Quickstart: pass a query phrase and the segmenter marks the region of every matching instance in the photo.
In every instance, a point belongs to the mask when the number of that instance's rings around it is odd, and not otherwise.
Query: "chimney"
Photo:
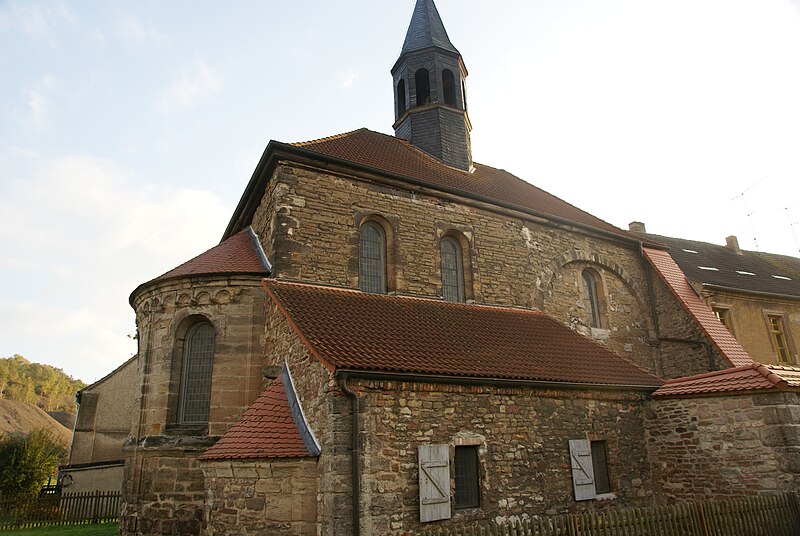
[[[741,255],[742,253],[737,238],[734,234],[730,236],[726,237],[726,247],[731,250],[737,254]]]
[[[632,232],[645,234],[646,232],[645,224],[641,222],[635,221],[630,223],[629,224],[629,230]]]

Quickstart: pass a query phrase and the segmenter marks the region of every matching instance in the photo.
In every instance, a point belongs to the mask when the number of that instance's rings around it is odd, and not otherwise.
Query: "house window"
[[[214,346],[214,328],[209,322],[199,322],[191,327],[187,333],[183,351],[180,400],[179,405],[179,424],[204,424],[208,422],[211,388]]]
[[[420,69],[415,72],[416,106],[421,106],[430,103],[431,98],[430,91],[430,84],[429,71],[426,69]]]
[[[382,227],[374,222],[367,222],[361,227],[359,245],[359,289],[365,292],[376,293],[386,293],[386,243],[385,234]]]
[[[600,495],[611,493],[611,488],[607,460],[607,443],[603,440],[592,441],[582,439],[569,441],[569,452],[572,472],[575,501],[594,499]]]
[[[733,333],[730,316],[730,309],[723,307],[713,307],[712,309],[715,315],[720,322],[732,333]]]
[[[598,328],[602,327],[602,322],[599,297],[600,284],[599,283],[599,276],[593,269],[586,269],[582,271],[582,276],[584,299],[584,305],[587,313],[589,325],[594,328]]]
[[[443,237],[440,244],[441,257],[442,293],[444,300],[452,302],[464,302],[464,285],[463,260],[461,247],[458,241],[452,237]]]
[[[478,446],[471,445],[469,446],[455,446],[454,466],[455,488],[455,509],[475,508],[480,506],[478,456]]]
[[[767,318],[770,332],[774,349],[776,352],[778,364],[790,364],[790,356],[786,338],[784,333],[782,317],[777,315],[768,315]]]

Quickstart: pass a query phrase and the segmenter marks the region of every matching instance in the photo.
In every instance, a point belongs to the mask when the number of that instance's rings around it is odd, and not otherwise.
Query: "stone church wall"
[[[441,296],[439,242],[446,233],[458,234],[464,244],[466,296],[476,303],[539,308],[609,348],[653,372],[657,372],[658,354],[651,343],[655,338],[654,321],[643,261],[635,244],[628,244],[571,228],[555,227],[521,213],[493,209],[490,205],[427,191],[410,191],[408,185],[389,185],[282,163],[276,169],[252,224],[272,261],[276,278],[358,288],[358,231],[364,221],[377,218],[387,231],[388,291],[436,298]],[[604,322],[600,329],[589,328],[580,278],[580,271],[590,266],[602,277],[602,307]],[[702,363],[681,364],[688,374],[709,365],[707,356],[700,356]],[[268,217],[269,210],[276,210],[274,218]]]
[[[264,293],[258,277],[220,277],[206,276],[154,283],[134,297],[139,341],[139,391],[131,424],[131,438],[125,447],[126,471],[123,498],[122,534],[198,534],[201,527],[204,495],[202,472],[196,458],[217,440],[260,393],[263,386],[262,374],[264,335]],[[213,367],[209,421],[207,426],[182,426],[177,423],[176,416],[180,380],[181,340],[188,326],[200,319],[208,320],[215,328]]]
[[[647,438],[652,464],[656,498],[662,503],[713,498],[730,498],[750,495],[800,491],[800,396],[795,392],[774,392],[762,394],[746,394],[675,399],[658,399],[650,401],[646,413]]]

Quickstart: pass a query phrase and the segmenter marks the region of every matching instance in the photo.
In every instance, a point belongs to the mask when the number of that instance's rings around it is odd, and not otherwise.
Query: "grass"
[[[52,526],[28,529],[20,529],[0,531],[1,535],[26,536],[40,536],[48,535],[71,536],[112,536],[117,534],[118,523],[108,523],[106,524],[97,524],[56,526]]]

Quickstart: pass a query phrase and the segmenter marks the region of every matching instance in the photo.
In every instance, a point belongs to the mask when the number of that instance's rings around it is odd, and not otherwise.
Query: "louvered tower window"
[[[179,419],[181,424],[206,424],[208,420],[210,401],[214,346],[214,330],[211,324],[207,322],[200,322],[189,329],[184,344],[183,366],[181,382],[181,389],[179,411]]]
[[[367,222],[362,227],[360,233],[359,260],[359,289],[365,292],[376,293],[386,293],[386,243],[385,234],[381,226],[373,222]]]

